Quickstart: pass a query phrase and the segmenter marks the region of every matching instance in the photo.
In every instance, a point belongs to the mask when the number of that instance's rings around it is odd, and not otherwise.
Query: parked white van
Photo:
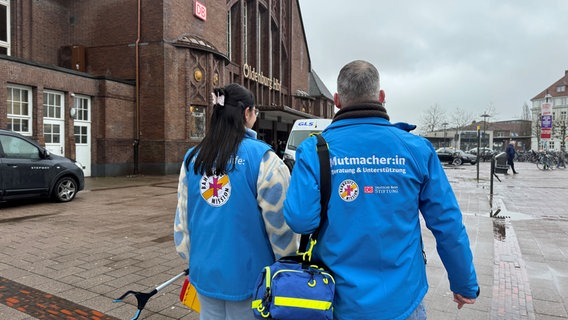
[[[290,132],[283,157],[284,160],[290,160],[295,161],[295,155],[297,147],[307,138],[313,133],[318,133],[322,132],[325,128],[331,124],[332,119],[323,119],[299,119],[294,122],[291,132]]]

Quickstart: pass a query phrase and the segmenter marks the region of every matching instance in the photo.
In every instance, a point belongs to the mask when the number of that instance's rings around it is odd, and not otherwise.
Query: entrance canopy
[[[318,117],[311,114],[296,110],[286,106],[257,106],[260,112],[260,119],[264,120],[273,121],[280,123],[287,124],[293,124],[294,121],[298,119],[312,118],[313,119]]]

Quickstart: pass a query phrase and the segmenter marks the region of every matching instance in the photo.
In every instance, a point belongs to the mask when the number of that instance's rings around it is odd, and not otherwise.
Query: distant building
[[[509,121],[483,122],[485,121],[476,122],[458,129],[454,128],[448,128],[445,130],[438,130],[422,135],[429,140],[435,148],[446,147],[451,147],[467,151],[477,147],[479,142],[480,147],[487,147],[497,151],[504,151],[509,142],[513,141],[517,150],[522,151],[531,149],[531,120],[507,120]],[[479,138],[476,130],[479,126]]]
[[[278,140],[285,140],[295,119],[316,117],[329,118],[333,116],[333,98],[312,68],[298,0],[195,0],[191,1],[93,0],[52,0],[30,1],[0,0],[0,127],[17,131],[38,141],[53,153],[77,159],[86,166],[86,176],[111,176],[133,174],[177,174],[185,151],[202,140],[208,126],[211,113],[209,99],[213,88],[237,81],[255,93],[257,106],[261,111],[255,127],[262,139],[276,147]]]
[[[532,108],[531,110],[533,118],[532,129],[533,127],[533,145],[539,149],[560,150],[561,146],[565,146],[567,137],[566,131],[568,107],[568,70],[566,70],[564,76],[546,88],[532,99]],[[552,130],[550,139],[541,139],[541,112],[542,104],[546,102],[552,103]]]

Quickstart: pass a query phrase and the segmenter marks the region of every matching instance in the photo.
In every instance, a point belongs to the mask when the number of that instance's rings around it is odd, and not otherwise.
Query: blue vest
[[[263,157],[270,147],[262,141],[246,138],[240,144],[235,160],[235,169],[226,175],[209,177],[193,174],[193,160],[187,172],[188,186],[188,229],[190,233],[190,279],[199,293],[212,298],[235,301],[241,301],[252,297],[253,287],[259,272],[265,266],[274,262],[274,255],[267,237],[261,211],[257,201],[257,183],[259,170]],[[184,164],[188,160],[189,150],[185,157]]]

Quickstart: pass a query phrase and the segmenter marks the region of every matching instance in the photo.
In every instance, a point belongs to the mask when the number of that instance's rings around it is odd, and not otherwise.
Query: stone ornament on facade
[[[195,70],[194,71],[194,79],[198,82],[200,82],[202,80],[203,76],[202,72],[200,71],[202,70],[197,69]]]

